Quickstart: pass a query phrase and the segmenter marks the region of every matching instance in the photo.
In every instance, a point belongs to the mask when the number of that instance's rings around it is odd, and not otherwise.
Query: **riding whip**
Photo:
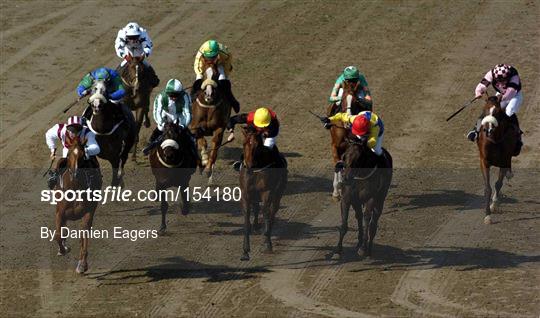
[[[52,166],[54,161],[54,159],[51,159],[49,167],[42,176],[43,177],[45,177],[49,171],[51,171]]]
[[[477,96],[479,97],[476,97],[471,100],[464,105],[458,110],[446,119],[446,121],[448,121],[465,109],[465,108],[469,106],[475,101],[481,97],[482,96]]]

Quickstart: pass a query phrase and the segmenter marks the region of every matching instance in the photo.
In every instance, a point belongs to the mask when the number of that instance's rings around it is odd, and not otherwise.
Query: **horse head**
[[[486,99],[486,103],[484,106],[484,117],[481,122],[481,132],[484,131],[487,137],[492,138],[496,133],[497,129],[501,123],[504,118],[505,114],[500,105],[500,99],[496,96],[491,96]]]
[[[219,98],[218,81],[219,73],[216,64],[205,60],[204,59],[203,66],[205,70],[203,79],[204,79],[201,85],[201,90],[205,103],[211,105],[216,104]]]
[[[263,143],[261,135],[254,129],[248,126],[249,127],[243,127],[242,130],[244,136],[243,149],[243,156],[244,160],[243,164],[249,171],[257,165],[257,154],[261,147]]]
[[[71,126],[67,128],[66,133],[67,134],[66,138],[69,144],[69,147],[67,157],[67,162],[66,166],[68,171],[70,175],[70,181],[77,179],[78,169],[83,168],[85,167],[84,161],[85,157],[85,146],[87,142],[87,138],[85,137],[80,138],[79,134],[82,127],[73,128],[76,126]]]
[[[344,80],[343,85],[342,103],[345,103],[341,107],[346,106],[346,110],[349,110],[351,114],[356,114],[364,110],[368,109],[363,105],[358,96],[358,92],[361,87],[359,80],[355,81]]]
[[[347,147],[342,157],[343,161],[344,169],[344,175],[350,177],[354,177],[358,175],[360,171],[366,169],[370,169],[374,167],[376,163],[376,156],[371,150],[368,146],[368,136],[356,137],[357,136],[350,138],[346,139],[347,143]]]
[[[182,132],[180,127],[176,121],[167,121],[164,125],[162,139],[160,146],[163,159],[167,162],[176,162],[181,155],[181,136]]]
[[[94,115],[98,114],[102,112],[104,107],[108,102],[106,97],[107,95],[107,89],[105,81],[101,80],[96,80],[93,85],[91,89],[91,95],[88,101],[92,108]]]

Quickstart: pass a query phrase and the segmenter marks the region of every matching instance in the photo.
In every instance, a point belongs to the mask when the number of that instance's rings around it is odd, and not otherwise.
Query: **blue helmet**
[[[103,67],[102,67],[95,69],[92,73],[92,77],[96,80],[101,80],[105,81],[109,79],[110,78],[110,74],[107,68]]]

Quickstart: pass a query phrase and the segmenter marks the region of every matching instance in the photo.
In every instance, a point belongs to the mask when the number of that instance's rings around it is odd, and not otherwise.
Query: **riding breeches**
[[[263,145],[268,148],[272,149],[275,145],[275,140],[277,137],[277,136],[275,137],[270,137],[264,138]]]
[[[124,58],[120,64],[120,67],[123,67],[127,62],[126,58],[125,60]],[[144,65],[148,67],[150,66],[150,65],[146,59],[144,59],[143,62]]]
[[[383,154],[382,147],[383,140],[384,134],[383,132],[378,138],[375,146],[372,150],[375,154],[379,156]]]
[[[228,80],[228,78],[227,74],[223,65],[217,65],[217,69],[219,73],[218,81],[219,80]],[[204,75],[202,73],[200,74],[196,74],[196,80],[202,79]]]
[[[521,91],[514,96],[514,97],[509,100],[503,101],[501,101],[501,108],[505,110],[505,113],[510,117],[514,114],[516,114],[519,110],[523,101],[523,96]],[[497,95],[501,95],[498,92]]]

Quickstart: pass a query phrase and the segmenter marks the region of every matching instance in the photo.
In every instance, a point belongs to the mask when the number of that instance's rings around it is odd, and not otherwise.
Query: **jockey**
[[[86,127],[84,125],[84,118],[77,116],[71,116],[66,124],[57,124],[50,128],[46,133],[46,143],[50,151],[50,156],[51,160],[56,159],[56,142],[60,141],[63,147],[62,152],[62,157],[58,160],[56,169],[50,172],[48,183],[50,189],[54,188],[57,182],[61,172],[64,169],[67,162],[65,158],[67,158],[69,148],[73,139],[77,137],[81,138],[85,137],[87,141],[85,145],[85,156],[86,160],[92,159],[91,157],[98,155],[101,149],[95,139],[95,134]]]
[[[160,142],[159,138],[163,132],[164,126],[167,121],[173,122],[177,122],[182,129],[187,129],[192,117],[191,112],[191,98],[184,90],[183,86],[180,80],[176,79],[170,79],[167,83],[165,89],[156,96],[154,103],[153,116],[157,126],[152,133],[147,146],[143,149],[143,153],[146,155]],[[194,153],[196,153],[195,147],[194,149]],[[194,142],[192,142],[194,148]]]
[[[327,117],[322,119],[325,128],[329,129],[331,126],[331,122],[339,121],[351,124],[351,130],[352,134],[359,138],[367,137],[367,145],[377,156],[381,156],[383,153],[382,146],[384,134],[384,124],[380,117],[371,111],[364,111],[356,115],[349,115],[346,113],[338,113],[331,117]]]
[[[227,47],[215,40],[208,40],[200,47],[196,55],[194,63],[194,70],[196,74],[196,79],[192,87],[192,98],[195,98],[196,95],[201,88],[204,70],[203,69],[204,61],[216,64],[219,74],[218,80],[219,82],[219,86],[224,89],[225,96],[226,96],[235,112],[238,113],[240,108],[239,102],[236,99],[232,93],[230,80],[228,79],[229,75],[232,70],[232,56]]]
[[[135,22],[129,22],[125,27],[119,30],[115,42],[115,48],[117,56],[121,58],[122,62],[117,69],[121,68],[133,57],[142,57],[144,65],[148,67],[151,73],[156,80],[153,87],[157,87],[159,84],[159,78],[155,75],[155,71],[153,68],[148,62],[146,58],[152,54],[153,44],[146,30],[140,26]]]
[[[519,129],[519,123],[516,115],[523,101],[523,96],[521,92],[521,81],[517,71],[513,66],[506,64],[499,64],[486,73],[484,77],[476,87],[475,92],[476,98],[480,97],[486,92],[490,83],[497,92],[495,95],[499,97],[501,107],[512,122],[517,127],[520,132],[518,145],[521,147],[521,132]],[[481,117],[480,120],[477,124],[467,135],[469,140],[474,141],[478,138],[479,123],[481,122]]]
[[[116,71],[109,68],[100,67],[86,74],[80,82],[77,88],[78,97],[81,98],[91,93],[91,89],[95,81],[102,81],[105,83],[108,96],[105,96],[108,100],[114,104],[119,104],[124,118],[129,121],[134,121],[133,115],[128,107],[120,102],[126,93],[120,77]],[[92,110],[90,106],[87,106],[82,116],[89,120],[92,114]]]
[[[357,67],[353,66],[347,66],[337,79],[335,83],[328,101],[337,105],[340,105],[343,92],[342,86],[344,81],[350,81],[355,82],[360,81],[360,88],[358,92],[358,98],[365,102],[367,108],[372,109],[372,99],[368,85],[364,75],[360,73]]]
[[[280,123],[275,112],[268,108],[264,107],[261,107],[256,110],[248,113],[240,114],[231,117],[227,126],[227,131],[231,133],[228,139],[231,140],[234,138],[232,134],[236,124],[245,124],[249,127],[255,130],[263,136],[263,145],[267,148],[273,151],[273,153],[276,157],[276,160],[283,160],[279,154],[276,144],[276,139],[278,135]],[[239,171],[242,161],[238,161],[233,164],[234,169]]]

